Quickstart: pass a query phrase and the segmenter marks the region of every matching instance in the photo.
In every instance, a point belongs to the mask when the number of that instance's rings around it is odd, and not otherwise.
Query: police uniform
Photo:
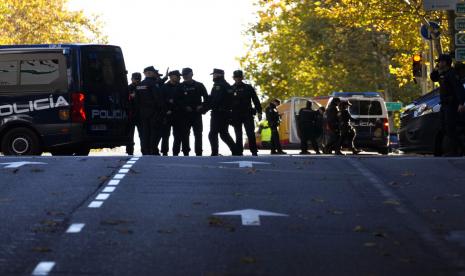
[[[155,78],[147,77],[140,84],[136,86],[136,103],[137,113],[140,120],[141,130],[141,149],[143,155],[150,155],[159,154],[155,143],[160,135],[160,121],[162,121],[162,113],[164,108],[164,104],[161,90],[158,82]],[[144,72],[150,71],[155,72],[154,67],[149,67],[144,70]]]
[[[240,156],[243,152],[243,135],[242,126],[244,125],[245,130],[248,138],[250,150],[254,156],[258,152],[256,143],[254,117],[258,113],[261,117],[262,110],[260,101],[254,88],[250,85],[240,81],[232,86],[233,93],[232,114],[232,123],[235,131],[236,141],[236,148]],[[243,72],[239,70],[234,72],[233,78],[243,78]],[[252,101],[255,108],[252,107]]]
[[[225,142],[233,154],[236,155],[237,151],[235,147],[235,143],[228,131],[231,118],[231,108],[233,92],[230,85],[224,79],[224,71],[219,69],[214,69],[213,74],[221,74],[223,76],[216,79],[214,79],[214,85],[211,92],[208,105],[211,110],[211,115],[209,139],[210,141],[212,152],[212,156],[217,156],[219,153],[219,146],[218,135],[220,135],[221,139]]]
[[[308,154],[308,141],[310,140],[313,148],[316,153],[320,154],[319,150],[319,146],[317,141],[320,132],[318,128],[319,128],[320,112],[312,110],[312,103],[308,102],[306,107],[300,110],[298,116],[298,123],[300,132],[301,144],[301,154]]]
[[[265,109],[266,117],[267,120],[269,124],[269,126],[271,130],[271,154],[284,153],[281,146],[278,128],[280,124],[281,119],[276,107],[273,103],[269,103],[271,104]]]
[[[162,90],[163,98],[165,105],[166,115],[162,123],[161,130],[162,133],[160,138],[161,140],[161,153],[165,156],[167,156],[169,151],[169,139],[171,134],[171,130],[174,126],[175,117],[176,109],[174,101],[175,96],[178,92],[179,88],[179,83],[173,83],[169,81],[162,86]],[[170,77],[172,74],[180,76],[180,72],[176,70],[169,73]],[[157,144],[160,142],[158,140]]]
[[[330,153],[334,150],[337,154],[341,154],[341,153],[338,147],[340,136],[339,126],[338,113],[337,105],[338,105],[340,101],[339,98],[334,98],[328,107],[325,113],[326,125],[325,129],[326,141],[326,147],[325,152]]]
[[[179,90],[175,98],[175,103],[177,107],[176,128],[175,142],[173,148],[175,155],[179,153],[181,145],[184,155],[189,155],[190,148],[189,135],[192,127],[195,139],[195,152],[196,156],[202,156],[203,148],[202,140],[203,128],[202,116],[206,111],[206,104],[208,100],[208,94],[205,86],[201,83],[194,80],[186,81],[180,84]],[[185,75],[192,73],[192,69],[188,68],[184,68],[182,72]]]
[[[435,70],[431,73],[430,77],[433,82],[439,82],[440,86],[441,119],[443,132],[449,140],[449,150],[444,154],[451,155],[456,155],[460,143],[457,131],[458,121],[459,117],[458,108],[460,104],[460,97],[462,90],[460,87],[460,83],[454,69],[449,67],[449,70],[441,72]],[[437,61],[441,61],[452,62],[450,55],[441,55]]]
[[[353,119],[348,111],[347,107],[351,105],[349,102],[344,101],[340,103],[340,110],[338,114],[339,127],[340,133],[339,141],[337,149],[337,153],[341,150],[345,143],[348,143],[349,147],[353,152],[355,154],[360,153],[356,149],[354,143],[356,136],[356,131],[350,123]]]
[[[140,130],[138,114],[135,101],[135,96],[137,84],[133,83],[132,83],[128,85],[129,99],[129,110],[130,120],[129,131],[130,141],[126,147],[126,152],[129,156],[134,154],[134,137],[136,126],[137,128],[140,136]],[[141,74],[139,73],[133,73],[131,79],[136,81],[140,83],[141,79]]]

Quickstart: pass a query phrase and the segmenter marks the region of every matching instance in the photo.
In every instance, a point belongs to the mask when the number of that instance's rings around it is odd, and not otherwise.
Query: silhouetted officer
[[[205,86],[201,83],[193,80],[193,72],[191,68],[185,68],[182,70],[183,82],[180,86],[179,92],[175,98],[176,105],[178,110],[178,114],[176,123],[177,125],[177,132],[173,149],[175,155],[179,154],[181,144],[184,155],[189,155],[190,150],[189,135],[192,127],[195,139],[195,152],[196,156],[202,156],[203,148],[202,141],[203,127],[202,116],[206,111],[206,103],[208,99],[208,94]]]
[[[254,88],[250,85],[243,82],[243,73],[240,69],[233,73],[233,76],[235,83],[232,87],[233,93],[232,116],[232,123],[235,131],[236,141],[236,148],[239,155],[243,155],[243,137],[242,126],[244,126],[248,138],[250,150],[254,156],[257,156],[258,151],[256,143],[254,117],[257,113],[260,122],[262,118],[262,109],[260,101]],[[252,101],[255,108],[252,107]]]
[[[312,108],[313,103],[311,101],[307,101],[305,108],[300,109],[298,116],[298,124],[300,132],[301,144],[301,154],[305,155],[310,154],[308,151],[308,141],[310,140],[313,148],[317,154],[320,154],[319,147],[317,140],[320,132],[319,128],[320,112],[318,111],[314,111]]]
[[[326,143],[326,147],[325,152],[331,154],[334,150],[338,155],[342,155],[342,153],[338,147],[340,136],[339,124],[338,115],[338,106],[340,102],[340,98],[333,98],[327,109],[325,113],[325,127]]]
[[[431,80],[434,82],[439,82],[440,86],[440,94],[441,114],[442,128],[446,138],[448,138],[448,142],[449,147],[444,154],[450,156],[454,156],[458,155],[459,138],[457,131],[457,123],[459,116],[460,96],[462,89],[459,87],[460,83],[456,74],[452,66],[452,59],[450,55],[444,54],[439,57],[437,66],[430,76]]]
[[[354,142],[356,137],[356,131],[351,124],[353,120],[349,112],[348,107],[351,106],[351,103],[347,101],[342,101],[339,105],[339,111],[338,116],[340,135],[337,150],[339,153],[346,142],[349,146],[349,149],[352,150],[353,154],[357,154],[361,152],[355,148]]]
[[[166,115],[165,119],[162,124],[161,146],[161,151],[164,156],[167,156],[169,151],[169,140],[171,133],[171,129],[173,126],[175,119],[175,112],[176,110],[174,100],[175,97],[178,92],[179,88],[180,76],[181,76],[180,71],[176,70],[168,73],[169,81],[165,83],[162,87],[163,96],[166,107]]]
[[[128,87],[129,97],[129,114],[130,120],[129,131],[130,141],[126,148],[126,152],[129,156],[134,154],[134,138],[136,126],[139,133],[140,138],[141,132],[139,118],[135,100],[136,88],[138,84],[140,84],[142,77],[140,73],[133,73],[131,79],[131,83]]]
[[[219,147],[218,134],[221,138],[227,145],[234,156],[238,153],[235,147],[235,143],[228,131],[231,118],[231,109],[233,93],[231,87],[224,78],[224,71],[220,69],[214,69],[212,74],[214,83],[209,99],[209,109],[211,109],[211,117],[209,138],[212,151],[212,156],[219,156]]]
[[[145,79],[140,84],[136,86],[136,107],[140,121],[141,129],[141,149],[143,155],[150,155],[157,154],[155,143],[159,134],[158,123],[160,120],[160,112],[163,108],[164,105],[161,90],[158,82],[155,77],[156,72],[155,67],[151,66],[144,69]]]
[[[269,124],[269,126],[271,130],[271,154],[285,154],[287,153],[282,150],[281,142],[280,144],[279,130],[278,129],[281,121],[281,117],[276,108],[280,105],[280,101],[278,99],[274,99],[265,110],[266,116],[266,118]]]

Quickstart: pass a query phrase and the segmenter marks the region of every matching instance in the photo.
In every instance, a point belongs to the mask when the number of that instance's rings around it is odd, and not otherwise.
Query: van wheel
[[[42,151],[38,136],[31,130],[27,128],[20,127],[11,130],[6,133],[1,143],[1,148],[4,155],[41,155]]]
[[[388,155],[389,153],[389,148],[383,148],[379,150],[379,153],[383,155]]]

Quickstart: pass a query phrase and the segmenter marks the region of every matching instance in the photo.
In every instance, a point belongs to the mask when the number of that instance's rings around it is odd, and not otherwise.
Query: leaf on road
[[[107,176],[100,176],[98,179],[100,184],[104,184],[108,179],[109,181],[109,177]]]
[[[241,259],[241,263],[246,264],[255,264],[257,263],[257,259],[253,257],[242,257]]]
[[[35,247],[31,250],[38,253],[48,253],[53,251],[49,248],[45,247]]]
[[[44,172],[44,170],[43,169],[33,168],[35,169],[31,169],[32,174],[33,173],[37,173]]]
[[[315,203],[321,203],[319,204],[324,203],[325,203],[325,200],[321,198],[312,198],[311,201]]]
[[[238,192],[233,194],[235,197],[239,197],[243,196],[243,194]]]
[[[387,238],[387,234],[386,234],[382,232],[374,232],[373,235],[374,236],[378,238]]]
[[[13,175],[14,174],[17,174],[19,171],[19,169],[16,169],[12,170]]]
[[[163,234],[172,234],[176,233],[176,229],[161,229],[156,231],[158,232],[156,233]]]
[[[405,172],[400,175],[404,177],[412,177],[416,176],[416,174],[412,172],[408,171]]]
[[[345,213],[343,211],[337,210],[330,210],[329,212],[334,215],[342,215]]]
[[[129,229],[118,229],[118,232],[121,234],[125,235],[129,235],[134,234],[134,231]]]
[[[50,216],[65,216],[66,214],[64,212],[58,211],[47,211],[47,215]]]
[[[366,232],[367,230],[367,229],[360,225],[356,226],[353,230],[355,232],[361,233],[362,232]]]
[[[397,206],[401,205],[399,201],[395,200],[387,200],[383,202],[383,204],[388,205]]]
[[[223,228],[227,229],[229,232],[235,232],[235,230],[236,230],[234,226],[226,222],[222,219],[218,217],[217,217],[212,216],[208,218],[208,223],[210,227],[214,227]]]
[[[192,216],[188,214],[178,214],[178,217],[183,218],[189,218]]]
[[[102,225],[113,226],[121,225],[131,223],[133,222],[125,220],[117,219],[109,219],[107,220],[103,220],[99,223]]]
[[[398,182],[393,181],[389,183],[390,186],[395,187],[399,187],[400,186]]]
[[[377,246],[377,244],[373,242],[368,242],[364,243],[364,246],[367,247],[371,248]]]
[[[139,174],[140,172],[133,170],[135,169],[131,169],[130,168],[129,173],[134,174]]]
[[[452,197],[453,198],[461,198],[462,196],[462,194],[449,194],[448,196]]]
[[[437,201],[442,200],[444,200],[444,197],[442,196],[434,196],[433,199]]]
[[[246,171],[246,173],[250,175],[251,174],[255,174],[259,171],[255,168],[251,168]]]

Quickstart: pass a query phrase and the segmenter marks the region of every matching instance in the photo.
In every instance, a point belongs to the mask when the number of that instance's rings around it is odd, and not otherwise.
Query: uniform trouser
[[[129,155],[133,155],[134,153],[134,146],[135,144],[134,139],[136,126],[139,134],[139,139],[141,139],[141,128],[139,123],[134,122],[130,122],[129,129],[129,135],[130,139],[129,143],[126,146],[126,153]]]
[[[190,129],[192,128],[194,134],[195,142],[195,154],[198,156],[202,156],[203,149],[203,145],[202,141],[203,137],[202,138],[203,132],[203,127],[202,116],[200,115],[195,115],[190,118],[188,118],[188,128],[187,133],[189,137],[190,133]]]
[[[152,155],[156,152],[154,152],[155,146],[154,144],[156,139],[154,127],[154,117],[152,116],[145,116],[140,119],[140,126],[141,136],[140,134],[141,142],[141,150],[143,155]]]
[[[181,150],[181,145],[182,147],[182,151],[184,155],[188,156],[190,151],[189,138],[189,130],[187,118],[184,116],[180,116],[176,118],[175,119],[173,125],[174,142],[173,143],[173,154],[174,156],[178,156]]]
[[[168,153],[170,150],[170,144],[169,144],[171,133],[171,129],[173,126],[173,124],[172,120],[167,120],[164,124],[163,122],[161,137],[161,153],[163,153],[163,155],[168,155]]]
[[[249,144],[250,151],[253,153],[257,153],[258,152],[256,143],[256,139],[254,129],[255,131],[255,126],[253,116],[248,116],[244,117],[235,119],[233,126],[234,128],[236,139],[236,148],[239,154],[242,154],[244,146],[243,141],[243,131],[242,126],[244,126],[247,136]]]
[[[301,151],[304,152],[308,151],[308,141],[312,141],[311,142],[314,152],[319,152],[319,146],[317,141],[318,135],[317,136],[315,129],[314,131],[310,125],[310,127],[306,126],[302,126],[304,127],[301,127]]]
[[[449,142],[447,149],[448,152],[444,152],[444,154],[456,154],[458,150],[459,144],[460,146],[459,136],[457,132],[457,128],[458,124],[457,125],[459,115],[458,112],[458,107],[452,106],[450,107],[446,106],[441,109],[442,128]]]
[[[339,141],[337,146],[337,150],[341,150],[344,145],[345,141],[349,143],[349,149],[354,150],[355,150],[354,142],[355,140],[356,134],[355,130],[351,127],[342,127],[341,130]]]
[[[282,147],[280,141],[278,126],[270,126],[271,132],[271,150],[272,152],[276,151],[280,152],[282,151]]]
[[[153,153],[155,155],[160,155],[160,151],[159,146],[160,141],[161,141],[164,134],[165,129],[165,125],[163,121],[159,118],[156,118],[153,123],[152,125],[152,129],[153,135],[152,133],[153,145],[152,143]]]
[[[235,142],[228,132],[229,124],[229,118],[227,113],[220,112],[216,113],[212,112],[211,117],[209,138],[211,146],[212,151],[212,155],[218,155],[219,151],[219,145],[218,134],[225,143],[226,143],[232,153],[235,154],[237,153]]]
[[[339,152],[340,148],[338,148],[339,141],[340,139],[340,135],[339,131],[327,130],[325,134],[327,141],[325,147],[328,152],[328,153],[332,153],[333,150],[337,152],[338,150]]]

